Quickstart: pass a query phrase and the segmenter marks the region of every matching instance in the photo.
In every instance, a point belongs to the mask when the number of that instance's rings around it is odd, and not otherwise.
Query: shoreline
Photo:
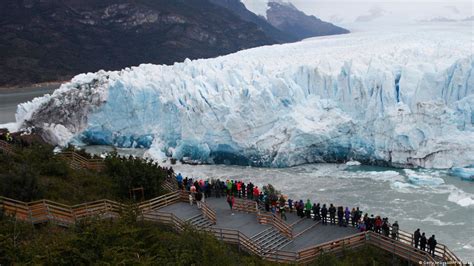
[[[54,81],[46,82],[31,84],[21,85],[6,87],[0,87],[0,94],[20,93],[25,92],[31,92],[40,89],[56,89],[66,82],[70,81],[69,80],[66,80],[62,81]]]

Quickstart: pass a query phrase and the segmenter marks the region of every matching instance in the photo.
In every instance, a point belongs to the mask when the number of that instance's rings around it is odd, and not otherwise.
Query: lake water
[[[33,98],[42,96],[46,94],[52,93],[55,89],[59,88],[59,84],[53,84],[51,85],[46,85],[41,87],[37,87],[33,88],[29,87],[14,89],[10,89],[7,91],[0,91],[0,124],[15,122],[15,115],[17,108],[18,104],[32,100]]]

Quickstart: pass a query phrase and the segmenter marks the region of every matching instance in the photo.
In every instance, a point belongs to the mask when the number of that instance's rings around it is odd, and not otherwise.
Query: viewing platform
[[[307,263],[312,261],[318,256],[325,253],[340,255],[346,249],[355,249],[368,244],[375,246],[413,263],[426,262],[448,262],[462,266],[461,260],[444,245],[438,243],[434,258],[424,251],[413,248],[413,235],[399,230],[398,240],[392,239],[371,231],[360,232],[351,226],[343,227],[336,225],[324,225],[311,219],[298,217],[295,213],[287,213],[288,220],[284,221],[273,214],[259,210],[255,201],[239,199],[235,199],[234,212],[230,210],[225,198],[208,198],[199,210],[196,204],[190,205],[186,192],[175,191],[165,195],[143,202],[138,205],[140,212],[139,219],[166,224],[178,231],[184,230],[186,226],[190,226],[199,231],[207,231],[223,242],[236,245],[241,249],[258,256],[266,260],[284,263]],[[103,200],[71,206],[45,200],[27,203],[6,198],[0,196],[0,208],[4,214],[35,224],[49,222],[64,226],[69,226],[84,218],[93,217],[108,219],[119,217],[122,210],[132,207],[109,200]]]

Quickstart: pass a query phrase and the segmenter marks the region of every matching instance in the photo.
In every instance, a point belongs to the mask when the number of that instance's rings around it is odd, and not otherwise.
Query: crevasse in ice
[[[145,147],[153,157],[171,156],[179,159],[186,157],[208,163],[226,163],[280,167],[316,162],[354,160],[365,162],[383,162],[393,166],[416,166],[432,168],[464,167],[474,163],[474,60],[472,48],[472,29],[468,26],[446,26],[412,30],[407,32],[361,33],[310,39],[298,43],[260,47],[212,59],[187,61],[169,66],[145,64],[120,71],[80,74],[52,94],[20,105],[17,112],[17,121],[24,128],[33,126],[42,128],[50,141],[62,145],[72,142],[86,144],[104,144],[125,147]]]

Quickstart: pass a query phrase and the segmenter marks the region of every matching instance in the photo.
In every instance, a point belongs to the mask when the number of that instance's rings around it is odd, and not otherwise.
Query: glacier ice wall
[[[380,162],[395,166],[413,166],[441,168],[463,167],[474,163],[474,58],[472,48],[472,31],[468,24],[449,27],[418,29],[402,32],[362,33],[310,39],[297,43],[256,48],[213,59],[187,61],[170,66],[146,64],[114,72],[103,71],[79,75],[50,95],[19,106],[16,120],[24,127],[42,127],[52,142],[63,145],[68,142],[150,148],[150,154],[156,157],[170,156],[180,159],[184,157],[211,163],[226,163],[281,167],[322,161],[331,162],[352,159],[367,162]]]

